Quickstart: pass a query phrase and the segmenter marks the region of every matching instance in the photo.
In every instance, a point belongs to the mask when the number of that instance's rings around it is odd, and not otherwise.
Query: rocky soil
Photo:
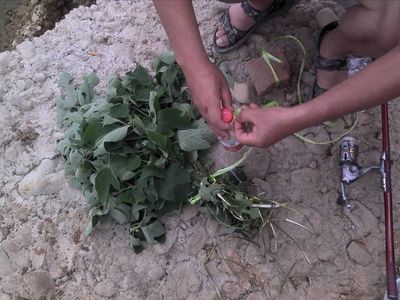
[[[336,205],[339,183],[339,144],[320,146],[303,143],[295,137],[289,137],[269,148],[254,151],[244,167],[252,190],[278,202],[285,203],[302,214],[286,209],[277,210],[274,219],[275,236],[267,229],[249,241],[238,235],[233,235],[189,205],[164,219],[168,231],[165,244],[148,246],[139,256],[134,254],[127,241],[127,227],[106,219],[88,238],[83,235],[87,222],[88,207],[82,195],[68,186],[63,175],[61,158],[56,150],[56,142],[62,135],[56,124],[54,97],[59,94],[58,77],[62,71],[68,71],[79,81],[87,72],[96,71],[102,83],[97,87],[101,93],[110,74],[122,74],[140,63],[150,68],[152,56],[169,48],[169,43],[150,0],[98,0],[97,4],[72,10],[53,30],[19,44],[14,51],[0,52],[0,299],[248,299],[382,299],[385,290],[384,223],[383,201],[377,174],[368,174],[349,188],[354,209],[351,214]],[[289,13],[260,28],[248,44],[225,56],[214,56],[210,46],[216,20],[226,5],[213,0],[194,1],[203,40],[209,54],[216,63],[224,63],[238,81],[247,81],[244,63],[251,57],[255,57],[270,35],[293,34],[300,38],[311,53],[313,46],[313,35],[318,29],[316,15],[323,7],[331,7],[340,16],[344,8],[328,0],[302,0]],[[360,122],[353,133],[361,139],[360,164],[370,164],[379,161],[381,136],[379,108],[359,113]],[[400,138],[399,101],[390,104],[391,114],[395,232],[399,230],[398,218],[400,187],[398,182]],[[288,105],[295,103],[295,76],[299,63],[298,48],[289,42],[284,44],[294,77],[288,88],[279,90],[268,96]],[[322,141],[335,137],[349,125],[349,118],[344,118],[332,129],[321,125],[306,131],[307,137]],[[217,147],[212,151],[219,163],[226,164],[236,158]],[[311,232],[285,220],[286,218],[307,226]],[[304,80],[303,89],[307,92],[311,80]],[[399,248],[396,243],[396,254],[400,257]]]
[[[81,5],[87,5],[95,3],[95,0],[16,0],[11,1],[7,0],[0,0],[0,5],[1,9],[0,14],[0,51],[10,50],[25,39],[30,37],[39,36],[48,30],[54,28],[55,23],[61,20],[65,14],[69,12],[72,9]]]

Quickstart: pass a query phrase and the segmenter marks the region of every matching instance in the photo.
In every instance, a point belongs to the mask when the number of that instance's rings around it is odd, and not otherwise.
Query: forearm
[[[190,70],[209,62],[209,60],[203,46],[195,16],[191,0],[153,0],[154,4],[174,50],[178,64],[186,71]]]
[[[397,47],[392,50],[381,57],[355,76],[346,80],[332,89],[311,101],[303,105],[295,107],[293,111],[294,115],[294,121],[298,124],[296,129],[299,130],[315,125],[334,118],[358,111],[376,106],[400,96],[400,59],[400,47]]]

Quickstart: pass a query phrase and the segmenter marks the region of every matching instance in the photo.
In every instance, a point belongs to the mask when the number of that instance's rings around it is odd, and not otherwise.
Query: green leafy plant
[[[214,135],[190,103],[182,72],[176,64],[173,54],[167,53],[158,57],[154,62],[155,75],[151,76],[143,67],[139,66],[121,78],[113,77],[109,83],[104,97],[97,94],[94,89],[99,80],[93,73],[86,76],[80,86],[76,87],[72,84],[73,77],[66,73],[61,74],[60,83],[66,96],[56,98],[59,125],[65,129],[65,136],[57,146],[65,161],[65,173],[71,185],[81,189],[90,206],[89,216],[90,222],[86,230],[88,235],[103,217],[108,214],[120,223],[130,223],[129,236],[131,244],[136,253],[142,251],[145,243],[159,243],[165,239],[165,230],[159,219],[166,213],[181,206],[186,200],[200,195],[195,202],[221,223],[248,235],[251,229],[266,223],[259,208],[252,205],[261,203],[261,199],[245,195],[223,170],[218,176],[211,176],[206,163],[198,161],[199,151],[208,149],[215,141]]]

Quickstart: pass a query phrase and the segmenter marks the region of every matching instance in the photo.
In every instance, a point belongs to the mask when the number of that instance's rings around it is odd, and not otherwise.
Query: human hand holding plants
[[[221,119],[221,107],[227,107],[231,108],[232,99],[228,84],[223,74],[215,65],[210,62],[196,65],[196,67],[192,66],[192,68],[183,68],[189,89],[191,93],[193,101],[195,105],[215,134],[219,137],[226,138],[229,134],[229,125]]]
[[[282,107],[262,108],[253,103],[248,106],[244,105],[241,107],[241,111],[237,117],[234,124],[234,130],[236,139],[242,144],[260,147],[267,147],[279,141],[285,137],[297,131],[298,127],[291,113],[291,109]]]

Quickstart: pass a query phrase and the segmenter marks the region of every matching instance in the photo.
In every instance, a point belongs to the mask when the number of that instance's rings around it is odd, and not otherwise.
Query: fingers
[[[221,95],[222,107],[228,107],[232,109],[232,98],[230,90],[227,83],[221,87]]]
[[[247,130],[246,123],[234,122],[234,133],[236,138],[241,144],[250,145],[254,145],[256,140],[255,129],[254,127],[249,133]]]
[[[237,117],[236,120],[240,123],[244,123],[248,122],[253,123],[253,119],[254,121],[256,118],[255,114],[258,112],[259,107],[253,103],[248,106],[243,106],[241,107],[241,111]]]

